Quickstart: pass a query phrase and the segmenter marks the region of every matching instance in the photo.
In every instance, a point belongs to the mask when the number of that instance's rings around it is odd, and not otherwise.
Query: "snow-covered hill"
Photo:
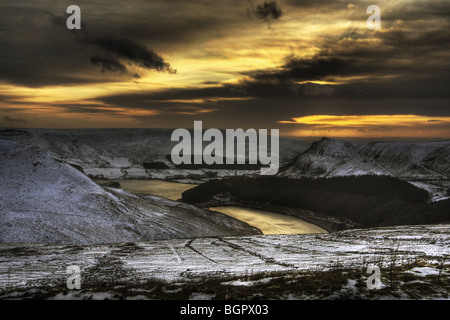
[[[178,142],[171,142],[172,129],[91,129],[69,130],[19,129],[5,129],[0,129],[0,139],[8,140],[43,148],[58,158],[80,167],[89,177],[112,179],[123,179],[132,178],[145,179],[180,180],[184,178],[200,181],[204,179],[208,179],[212,176],[225,176],[248,173],[247,171],[202,169],[196,170],[177,169],[166,157],[171,153],[172,149]],[[280,138],[280,163],[283,164],[308,148],[311,144],[306,142]],[[162,164],[167,169],[151,169],[144,165],[154,163]]]
[[[443,298],[439,293],[443,291],[448,300],[448,289],[450,242],[450,225],[429,225],[425,226],[404,226],[361,230],[357,229],[327,234],[254,236],[248,237],[224,237],[143,242],[115,245],[80,246],[25,244],[0,244],[0,299],[18,298],[97,299],[118,297],[122,299],[180,299],[180,290],[185,289],[183,298],[194,298],[196,293],[203,293],[207,298],[227,299],[223,291],[231,296],[238,286],[246,285],[247,299],[263,296],[278,299],[305,299],[360,298],[371,299],[379,292],[378,298],[392,299],[394,293],[397,300],[402,291],[412,293],[405,298]],[[388,286],[386,290],[367,290],[367,267],[374,265],[380,268],[383,287]],[[78,265],[81,271],[81,290],[67,290],[66,285],[68,277],[66,270],[69,265]],[[308,286],[302,280],[308,275],[329,275]],[[441,280],[442,291],[431,290]],[[428,283],[423,282],[427,274],[441,276],[430,278]],[[253,281],[249,281],[249,275],[259,276]],[[206,286],[207,281],[216,281],[213,286]],[[312,296],[304,296],[303,291],[307,289]],[[257,287],[261,283],[269,283],[264,287]],[[418,284],[418,290],[414,290],[414,283]],[[300,281],[291,283],[299,277]]]
[[[147,240],[241,234],[259,234],[258,230],[242,222],[221,214],[214,213],[184,204],[157,197],[149,197],[143,198],[130,193],[109,188],[100,187],[80,171],[58,159],[45,150],[27,145],[20,145],[11,141],[0,140],[0,242],[30,242],[80,244],[127,242]]]
[[[403,180],[409,181],[420,187],[424,188],[434,195],[435,199],[441,199],[446,196],[446,191],[450,185],[450,141],[428,142],[390,142],[360,143],[325,138],[313,143],[309,149],[295,157],[290,163],[280,169],[278,176],[297,178],[306,177],[329,177],[355,175],[364,175],[368,174],[393,176]]]

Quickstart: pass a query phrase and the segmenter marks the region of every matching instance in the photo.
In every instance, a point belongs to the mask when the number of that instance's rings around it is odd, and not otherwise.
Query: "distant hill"
[[[177,167],[169,160],[172,149],[178,142],[171,142],[172,129],[77,129],[69,130],[25,129],[14,129],[2,128],[0,132],[0,139],[8,140],[43,148],[64,161],[78,167],[90,177],[113,179],[139,178],[144,179],[148,178],[169,180],[191,178],[199,180],[231,175],[249,173],[248,170],[218,170],[213,166],[209,169],[202,166],[188,170],[182,166]],[[305,151],[311,144],[307,142],[280,138],[280,164],[284,164],[301,152]]]
[[[304,152],[299,154],[279,170],[278,177],[301,178],[309,178],[370,175],[382,175],[395,177],[412,183],[430,192],[435,200],[444,199],[448,197],[447,191],[450,186],[450,141],[428,142],[389,142],[361,143],[324,138],[321,141],[315,142]]]

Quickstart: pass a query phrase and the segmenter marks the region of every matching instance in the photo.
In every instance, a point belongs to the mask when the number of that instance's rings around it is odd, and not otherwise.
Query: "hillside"
[[[28,242],[82,244],[126,242],[161,239],[230,235],[241,235],[260,234],[258,230],[242,222],[221,214],[211,212],[158,197],[141,197],[116,189],[100,187],[78,170],[56,158],[41,148],[20,145],[15,142],[0,140],[0,242]]]
[[[371,175],[383,175],[395,177],[409,182],[430,192],[434,200],[441,200],[449,197],[448,190],[450,186],[450,141],[430,142],[391,142],[359,143],[325,138],[312,144],[310,148],[296,156],[293,160],[280,169],[278,177],[307,178]]]
[[[199,168],[189,169],[175,167],[168,159],[172,149],[177,143],[171,141],[172,129],[88,129],[68,130],[26,129],[5,129],[0,129],[0,139],[8,140],[43,148],[59,159],[79,167],[89,176],[95,178],[118,179],[126,179],[130,178],[193,181],[207,180],[213,177],[227,176],[255,172],[247,170],[223,170]],[[287,162],[300,152],[306,150],[310,144],[305,142],[280,138],[280,164]]]

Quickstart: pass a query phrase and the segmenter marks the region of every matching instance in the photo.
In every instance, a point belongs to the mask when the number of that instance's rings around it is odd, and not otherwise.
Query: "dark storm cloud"
[[[446,0],[420,1],[400,1],[396,2],[386,1],[367,2],[344,0],[285,0],[283,4],[286,8],[296,11],[301,9],[300,13],[306,17],[310,14],[317,15],[319,14],[346,13],[345,18],[349,21],[360,21],[366,19],[370,15],[365,12],[368,6],[374,4],[379,6],[381,10],[381,18],[382,28],[388,28],[396,25],[399,21],[418,25],[418,22],[426,20],[433,20],[432,24],[438,19],[448,20],[448,14],[450,11],[450,2]],[[412,24],[407,27],[415,29]],[[416,30],[420,30],[419,26]]]
[[[34,87],[51,85],[82,84],[117,81],[118,79],[134,81],[136,70],[132,70],[134,66],[158,71],[175,72],[159,52],[157,48],[178,45],[185,39],[194,40],[207,30],[215,33],[217,25],[224,21],[218,19],[214,23],[214,16],[207,20],[197,22],[189,17],[199,14],[190,10],[180,1],[142,1],[138,0],[127,3],[127,10],[123,10],[123,3],[118,1],[105,2],[95,1],[80,1],[76,4],[82,8],[82,30],[67,30],[66,22],[68,15],[64,14],[70,2],[44,1],[0,2],[0,79],[11,83]],[[103,58],[103,62],[98,62],[99,68],[109,72],[111,68],[118,71],[101,73],[92,65],[91,56],[93,61],[98,61],[97,57]],[[116,63],[109,63],[105,59],[114,59],[127,68],[131,66],[127,72],[122,73],[123,68]],[[179,10],[174,11],[173,6],[176,2],[180,5]],[[179,20],[177,15],[184,15]],[[154,49],[149,48],[149,43]]]
[[[351,3],[351,1],[335,0],[285,0],[289,5],[303,8],[316,7],[326,7],[333,4],[338,4],[336,5],[342,6],[342,3]]]
[[[19,118],[20,119],[12,118],[11,118],[7,116],[5,116],[4,119],[4,121],[12,123],[27,123],[27,121],[23,119]]]
[[[35,3],[37,2],[20,3],[22,6],[17,3],[7,2],[0,4],[0,29],[4,40],[1,45],[0,56],[0,79],[10,83],[23,85],[31,87],[38,87],[50,85],[85,84],[100,81],[105,82],[117,80],[117,76],[102,75],[92,65],[89,59],[90,55],[73,40],[73,32],[62,28],[54,28],[57,24],[65,26],[65,18],[49,14],[48,8],[44,4],[45,2]],[[102,52],[95,52],[96,56]]]
[[[213,127],[266,127],[271,124],[276,127],[277,121],[295,117],[318,114],[356,115],[391,114],[415,114],[429,116],[448,116],[448,102],[450,98],[450,92],[445,89],[446,83],[442,77],[432,78],[413,78],[409,79],[397,78],[380,81],[351,83],[339,85],[322,85],[314,83],[295,84],[252,80],[234,84],[211,86],[204,88],[171,89],[155,92],[136,94],[125,94],[105,96],[98,99],[102,103],[124,107],[158,110],[160,113],[157,117],[163,126],[171,121],[176,126],[185,127],[191,125],[193,120],[200,118]],[[213,111],[208,113],[198,113],[205,108]],[[183,110],[189,110],[191,115],[187,112],[182,114]],[[249,98],[243,101],[239,98]]]
[[[421,56],[421,55],[450,49],[450,36],[449,23],[433,30],[425,31],[418,30],[413,32],[409,32],[400,30],[394,30],[388,33],[380,35],[380,38],[385,46],[390,46],[396,50],[397,54],[413,56]],[[450,13],[450,6],[449,11]]]
[[[101,65],[102,69],[103,72],[107,70],[109,71],[125,73],[127,71],[126,67],[117,60],[112,58],[108,58],[95,56],[92,56],[90,59],[91,62],[96,65]]]
[[[52,23],[56,26],[62,27],[66,27],[66,25],[67,17],[55,15],[53,12],[46,11],[48,12],[43,13],[48,16]]]
[[[278,20],[282,15],[282,11],[281,10],[277,5],[276,1],[266,1],[261,5],[257,5],[257,6],[254,12],[256,17],[267,22]]]
[[[294,80],[299,81],[310,81],[323,79],[325,77],[331,75],[344,74],[342,73],[348,74],[352,72],[348,68],[351,64],[351,62],[347,62],[342,59],[333,57],[329,58],[305,59],[293,57],[288,57],[286,63],[280,67],[274,70],[269,70],[253,71],[249,73],[253,79],[261,81],[277,81],[286,82]]]
[[[191,100],[206,99],[204,100],[213,99],[218,97],[227,98],[232,98],[237,96],[230,92],[229,87],[219,86],[211,86],[213,87],[201,88],[179,89],[169,89],[157,92],[126,94],[119,94],[101,97],[97,99],[107,104],[116,105],[127,106],[135,108],[153,108],[153,105],[163,109],[172,105],[179,105],[182,103],[174,103],[169,101],[184,100]],[[189,104],[188,102],[183,104]]]
[[[272,91],[266,94],[262,91],[261,97],[253,97],[249,100],[237,100],[207,101],[203,103],[175,102],[156,100],[160,98],[165,99],[169,96],[173,99],[195,99],[194,97],[212,96],[237,97],[230,92],[229,88],[215,88],[206,92],[199,89],[182,89],[137,95],[129,94],[104,97],[98,100],[107,101],[109,105],[114,105],[125,107],[140,108],[144,110],[156,110],[160,112],[157,116],[145,117],[137,117],[143,124],[154,123],[159,127],[177,128],[176,127],[191,128],[194,120],[202,120],[205,126],[219,128],[279,128],[283,130],[289,129],[286,125],[282,125],[277,122],[295,117],[322,114],[346,115],[401,114],[415,114],[427,116],[448,116],[448,99],[418,99],[406,96],[400,97],[380,97],[373,99],[361,96],[349,99],[346,93],[327,96],[304,96],[300,89],[297,96],[282,86],[276,87],[272,84],[262,84],[258,86],[253,83],[249,90],[255,93],[264,88]],[[190,113],[181,113],[184,108],[193,108]],[[213,111],[205,113],[197,112],[206,109]],[[296,128],[296,124],[292,124],[292,129]],[[390,95],[396,93],[394,88]],[[382,86],[378,86],[381,92]]]
[[[389,22],[394,22],[400,20],[407,22],[420,22],[420,20],[435,20],[439,18],[448,19],[448,12],[450,12],[450,3],[446,0],[434,0],[432,1],[413,1],[403,2],[402,5],[397,6],[393,6],[387,10],[383,10],[383,5],[380,6],[382,13],[382,20]]]
[[[354,3],[356,1],[336,0],[284,0],[285,6],[289,8],[300,9],[302,13],[312,13],[310,12],[319,13],[329,13],[334,11],[343,10],[347,10],[349,4]]]
[[[339,86],[327,85],[322,85],[314,83],[306,83],[301,85],[297,84],[298,85],[294,84],[289,87],[289,89],[297,95],[301,93],[305,96],[333,96],[339,93],[341,91],[340,90],[336,88]]]
[[[176,70],[173,70],[169,63],[165,62],[164,59],[153,50],[135,42],[128,38],[121,38],[111,35],[105,35],[101,36],[88,36],[83,39],[82,42],[100,47],[107,52],[116,55],[117,57],[126,59],[129,61],[147,69],[153,69],[159,71],[166,71],[172,73],[176,73]],[[126,66],[120,65],[124,67]]]
[[[450,78],[449,72],[450,64],[447,58],[450,51],[450,34],[449,23],[434,25],[433,29],[413,31],[407,28],[398,28],[388,32],[374,33],[363,31],[350,30],[344,34],[336,37],[329,37],[322,42],[320,52],[310,59],[291,55],[285,58],[284,63],[277,68],[248,71],[243,73],[257,82],[287,83],[324,80],[332,81],[339,78],[352,77],[366,77],[365,81],[373,82],[387,76],[401,77],[405,80],[411,78],[421,78],[434,77],[447,82]],[[426,86],[421,90],[427,90]]]
[[[76,4],[81,7],[82,30],[66,30],[66,7],[72,3],[68,1],[43,0],[39,1],[24,0],[19,2],[6,1],[0,2],[0,79],[12,83],[34,87],[53,85],[78,84],[118,81],[117,79],[134,81],[136,70],[132,70],[134,66],[165,72],[173,72],[178,66],[170,66],[163,52],[173,52],[181,50],[197,50],[200,44],[218,37],[222,32],[230,29],[230,25],[242,22],[243,9],[247,5],[240,0],[229,0],[225,1],[207,0],[188,1],[180,0],[131,0],[125,4],[121,1],[79,0]],[[90,57],[100,57],[117,60],[128,69],[128,72],[101,72],[92,65]]]
[[[207,85],[218,85],[221,83],[218,81],[203,81],[202,84]]]
[[[449,5],[447,0],[419,1],[397,1],[397,3],[381,0],[383,1],[376,1],[381,8],[386,7],[398,9],[396,14],[410,15],[412,12],[416,15],[429,14],[435,15],[440,13],[445,15],[445,13],[441,11],[443,7],[447,7]],[[326,10],[341,8],[364,8],[364,12],[367,7],[373,3],[365,1],[339,0],[284,0],[284,3],[290,6],[304,9],[311,8],[322,8]]]
[[[165,71],[171,73],[176,73],[176,70],[172,69],[169,63],[165,62],[163,58],[152,49],[140,44],[129,38],[116,36],[111,34],[94,34],[99,31],[92,32],[90,28],[84,25],[81,30],[74,30],[77,42],[84,44],[93,45],[102,49],[107,53],[121,59],[125,59],[131,63],[150,70]],[[106,57],[92,56],[89,60],[94,64],[102,66],[102,71],[118,71],[123,74],[128,71],[125,65],[115,58]],[[51,20],[56,26],[65,27],[65,17],[58,17],[51,13],[47,13],[51,16]]]

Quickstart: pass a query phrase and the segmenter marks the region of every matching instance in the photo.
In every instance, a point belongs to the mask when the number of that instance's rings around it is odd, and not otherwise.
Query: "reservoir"
[[[182,193],[187,190],[193,188],[198,185],[194,184],[188,184],[157,180],[148,180],[128,179],[123,180],[113,180],[120,183],[121,187],[125,190],[138,194],[146,194],[159,196],[167,198],[173,200],[177,200],[182,198]]]
[[[255,209],[237,206],[216,206],[207,209],[220,212],[237,219],[245,222],[260,229],[265,234],[299,234],[326,233],[326,230],[315,225],[293,217],[274,212],[259,209]],[[183,192],[196,186],[195,184],[189,184],[155,180],[147,180],[128,179],[124,180],[114,180],[120,183],[122,188],[131,192],[145,194],[161,196],[173,200],[177,200],[181,198]]]
[[[326,231],[318,226],[290,216],[274,212],[257,209],[235,206],[219,206],[217,207],[210,207],[209,210],[218,211],[245,222],[260,229],[265,235],[274,234],[299,234],[322,233],[326,233]]]

